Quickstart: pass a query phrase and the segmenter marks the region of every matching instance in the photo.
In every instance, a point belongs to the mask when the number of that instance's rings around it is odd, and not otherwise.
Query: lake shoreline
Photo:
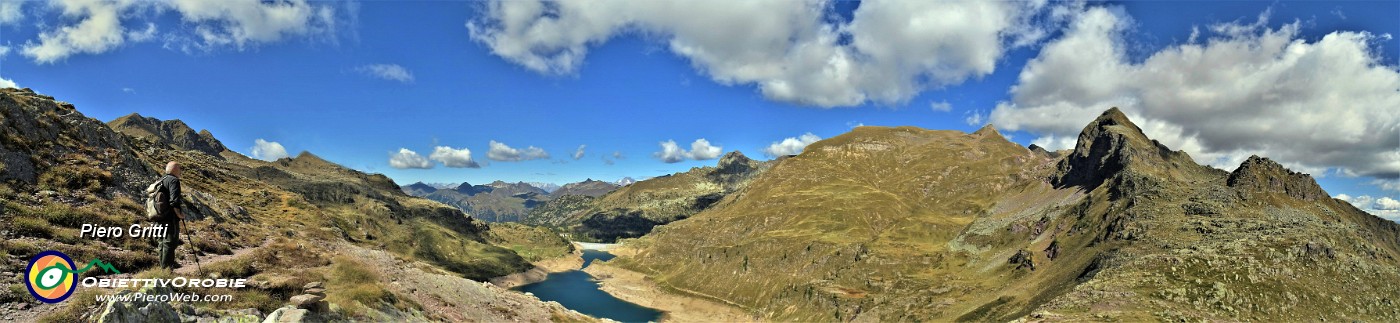
[[[575,241],[575,247],[573,252],[566,256],[541,260],[532,263],[533,268],[523,272],[488,279],[490,283],[500,288],[509,289],[538,282],[543,281],[552,273],[556,273],[582,269],[584,262],[582,257],[584,249]]]
[[[734,306],[699,297],[668,292],[641,273],[595,261],[582,270],[597,279],[601,290],[619,299],[663,312],[661,322],[757,322],[761,320]]]

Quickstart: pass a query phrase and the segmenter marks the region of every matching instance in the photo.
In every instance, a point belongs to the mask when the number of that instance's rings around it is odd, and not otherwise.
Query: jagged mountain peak
[[[728,153],[722,156],[719,163],[720,167],[723,167],[728,164],[741,163],[747,163],[753,161],[741,152],[737,150]]]
[[[1243,191],[1256,192],[1278,192],[1300,200],[1315,201],[1328,195],[1309,174],[1295,172],[1268,158],[1252,155],[1230,174],[1227,180],[1227,185]]]
[[[1066,158],[1057,165],[1058,171],[1051,181],[1058,186],[1079,186],[1089,189],[1095,188],[1105,180],[1129,168],[1137,168],[1145,173],[1174,174],[1172,169],[1186,167],[1200,167],[1184,152],[1171,150],[1157,141],[1151,139],[1119,109],[1115,107],[1104,112],[1084,128],[1079,135],[1075,147]]]
[[[217,156],[228,149],[207,130],[195,131],[180,119],[164,120],[140,115],[139,113],[134,113],[115,119],[107,123],[109,127],[128,136],[146,139],[161,145],[186,150],[194,150]]]

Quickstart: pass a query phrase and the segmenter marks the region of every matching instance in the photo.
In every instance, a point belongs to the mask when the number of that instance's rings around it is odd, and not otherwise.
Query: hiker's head
[[[178,162],[172,161],[166,164],[165,173],[169,175],[179,177],[182,171],[181,165]]]

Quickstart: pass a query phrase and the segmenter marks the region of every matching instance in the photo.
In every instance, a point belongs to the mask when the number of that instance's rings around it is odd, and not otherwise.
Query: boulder
[[[290,299],[290,304],[298,308],[307,309],[311,309],[315,307],[318,302],[325,299],[325,296],[321,295],[307,294],[300,295],[294,296]]]
[[[292,306],[285,306],[274,311],[267,316],[263,321],[263,323],[285,323],[304,322],[308,320],[309,310],[296,308]]]
[[[1008,259],[1008,263],[1015,265],[1016,270],[1024,268],[1033,271],[1035,270],[1035,266],[1033,258],[1033,253],[1027,250],[1023,249],[1015,253],[1012,257]]]
[[[114,299],[107,302],[95,321],[100,323],[109,322],[181,322],[181,316],[170,304],[162,302],[147,302],[138,296],[128,301],[122,301]],[[130,291],[123,291],[115,295],[121,296],[134,294],[143,295]]]

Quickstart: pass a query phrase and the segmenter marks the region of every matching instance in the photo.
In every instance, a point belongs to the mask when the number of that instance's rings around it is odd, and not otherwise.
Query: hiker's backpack
[[[155,182],[149,185],[145,191],[146,195],[146,219],[152,221],[158,221],[168,216],[160,213],[161,206],[160,203],[160,198],[166,194],[163,184],[163,177]]]

